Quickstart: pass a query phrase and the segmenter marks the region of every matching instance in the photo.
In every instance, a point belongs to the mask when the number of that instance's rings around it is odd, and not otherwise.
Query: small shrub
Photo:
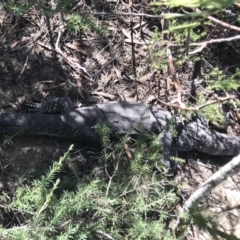
[[[240,71],[238,68],[235,73],[228,76],[227,75],[223,73],[223,71],[218,68],[215,68],[210,74],[207,80],[208,85],[208,89],[212,89],[228,91],[238,90],[240,87],[239,79],[240,77]]]
[[[104,239],[108,238],[119,239],[174,239],[166,228],[166,221],[170,219],[170,212],[178,200],[170,182],[167,189],[163,184],[164,178],[161,168],[159,151],[161,147],[158,139],[143,134],[137,141],[132,142],[128,141],[128,136],[123,137],[116,143],[111,142],[109,129],[100,125],[96,127],[102,135],[103,150],[99,161],[92,170],[90,174],[73,176],[77,182],[75,190],[71,191],[65,189],[62,184],[62,180],[58,176],[66,160],[70,158],[71,147],[58,162],[54,162],[52,167],[39,179],[35,180],[29,185],[23,185],[18,187],[12,198],[5,193],[1,203],[5,213],[11,212],[19,216],[20,222],[11,224],[6,228],[2,226],[0,230],[0,235],[10,239]],[[0,218],[3,222],[4,213]],[[131,154],[126,154],[126,148]]]

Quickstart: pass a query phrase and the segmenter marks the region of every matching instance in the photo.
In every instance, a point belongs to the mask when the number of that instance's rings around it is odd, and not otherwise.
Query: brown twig
[[[161,18],[165,17],[161,14],[162,15],[153,15],[141,13],[134,13],[118,12],[80,12],[79,14],[101,15],[106,16],[106,15],[109,16],[121,16],[119,15],[126,16],[135,16],[142,17],[157,18]],[[177,14],[177,15],[181,16],[185,16],[182,14]]]
[[[229,100],[234,99],[237,97],[235,96],[228,96],[226,97],[219,97],[217,100],[209,101],[201,105],[193,107],[187,107],[184,105],[180,103],[182,102],[178,103],[181,105],[176,104],[172,104],[166,103],[164,101],[157,99],[157,101],[167,106],[178,108],[182,110],[191,111],[198,111],[203,108],[210,105],[220,102],[223,102]]]
[[[27,56],[24,64],[17,79],[18,82],[20,80],[28,65],[28,61],[30,53],[32,52],[33,45],[32,43],[32,47],[31,45],[29,52],[28,50],[28,55]]]
[[[207,16],[208,19],[221,25],[228,28],[238,31],[240,31],[240,28],[236,26],[232,25],[222,21],[211,16]],[[197,8],[196,11],[196,12],[201,13],[203,12]]]
[[[70,60],[69,59],[62,51],[59,47],[59,42],[61,37],[61,33],[59,30],[58,35],[58,36],[55,46],[56,52],[58,52],[61,56],[62,54],[63,59],[75,70],[80,73],[85,77],[89,79],[87,80],[93,81],[91,76],[86,69],[87,68],[82,67],[80,64],[73,62]],[[81,71],[84,73],[86,74],[82,74]]]
[[[168,42],[167,45],[167,52],[168,62],[170,70],[172,83],[175,88],[177,92],[177,98],[179,103],[181,103],[181,95],[182,89],[178,81],[177,80],[176,75],[176,71],[175,67],[173,63],[173,59],[170,48],[170,42]]]
[[[189,52],[189,55],[192,55],[202,51],[208,44],[210,44],[224,42],[228,42],[236,40],[239,40],[240,39],[240,35],[238,35],[236,36],[227,38],[213,39],[199,43],[192,43],[188,45],[192,47],[196,46],[200,46],[199,48],[191,52]],[[181,44],[172,44],[169,46],[174,47],[185,47],[185,45]]]

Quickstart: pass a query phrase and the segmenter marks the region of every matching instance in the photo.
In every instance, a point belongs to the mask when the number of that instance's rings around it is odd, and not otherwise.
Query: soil
[[[80,1],[82,5],[69,9],[61,14],[57,12],[53,16],[44,18],[40,12],[32,8],[22,16],[8,13],[2,6],[0,10],[0,102],[1,112],[22,112],[21,106],[25,101],[34,99],[47,100],[64,96],[70,97],[76,107],[86,106],[116,100],[139,101],[153,104],[160,108],[170,111],[176,114],[177,110],[164,103],[173,103],[178,97],[178,92],[175,87],[167,88],[167,80],[172,71],[168,70],[168,58],[160,56],[153,58],[152,54],[163,48],[166,52],[166,47],[157,41],[151,45],[145,44],[150,42],[156,28],[161,32],[163,28],[159,19],[144,16],[142,20],[138,15],[97,15],[92,18],[108,30],[107,36],[94,31],[83,30],[76,32],[67,30],[65,14],[71,10],[77,12],[82,8],[94,12],[117,12],[136,13],[140,11],[145,14],[153,14],[148,1],[144,3],[134,3],[130,9],[128,4],[121,1],[117,4],[113,1],[100,1],[96,4],[89,3],[92,1]],[[66,152],[72,142],[48,137],[16,137],[10,142],[6,142],[6,136],[2,137],[0,189],[6,191],[13,192],[22,182],[30,182],[33,176],[41,176],[45,169]],[[182,102],[186,103],[190,100],[192,79],[194,74],[201,79],[200,86],[205,90],[206,83],[203,78],[217,66],[229,76],[235,72],[240,63],[239,41],[234,41],[208,45],[202,52],[202,62],[199,72],[194,72],[194,58],[184,62],[175,68],[178,75],[178,83],[182,89]],[[175,179],[183,183],[182,197],[184,202],[200,185],[229,160],[221,156],[215,157],[195,152],[190,152],[179,156],[186,160],[186,164],[182,165]],[[236,174],[217,187],[202,204],[216,210],[221,206],[232,206],[233,210],[216,215],[223,232],[233,232],[236,237],[240,238],[239,211],[237,207],[240,203],[240,175]],[[212,22],[211,25],[204,25],[203,31],[207,31],[204,40],[236,36],[235,31]],[[83,143],[75,143],[75,151],[73,157],[84,166],[88,161],[82,150],[89,146]],[[189,229],[189,239],[210,239],[206,232],[199,229]],[[182,60],[182,56],[178,48],[171,48],[174,62]],[[239,25],[235,17],[216,15],[231,24]],[[240,8],[233,6],[229,8],[236,15],[240,13]],[[160,66],[156,70],[152,66],[154,62]],[[218,91],[214,93],[221,97],[222,92]],[[131,27],[134,27],[131,35]],[[131,43],[132,37],[135,43]]]

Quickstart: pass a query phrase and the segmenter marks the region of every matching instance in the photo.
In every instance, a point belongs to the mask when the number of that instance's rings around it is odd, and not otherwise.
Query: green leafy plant
[[[2,213],[13,213],[17,216],[20,222],[13,222],[6,229],[3,225],[0,229],[0,236],[9,239],[105,239],[175,239],[166,228],[166,221],[170,219],[171,210],[178,200],[174,190],[174,184],[168,181],[168,188],[164,183],[165,176],[161,171],[162,167],[160,161],[161,156],[159,152],[161,146],[158,139],[144,134],[135,141],[130,141],[128,136],[123,137],[117,142],[112,142],[110,136],[111,131],[105,125],[98,125],[96,128],[102,136],[103,151],[99,160],[91,170],[89,174],[79,174],[77,178],[74,172],[72,183],[76,182],[76,188],[71,191],[65,188],[61,176],[61,170],[70,155],[71,147],[58,162],[54,162],[52,166],[41,178],[32,181],[31,185],[23,185],[18,187],[12,197],[5,192],[1,199]],[[2,214],[0,217],[2,221],[6,215]]]
[[[104,36],[108,34],[108,32],[106,28],[100,25],[96,24],[96,19],[95,19],[91,16],[86,14],[82,16],[78,14],[73,13],[73,14],[68,15],[67,20],[68,27],[76,32],[78,32],[81,30],[85,30],[89,31],[91,30],[96,31]]]
[[[208,11],[219,10],[220,10],[227,7],[232,5],[232,4],[237,1],[231,0],[227,0],[213,1],[215,2],[208,0],[190,0],[192,1],[187,0],[183,1],[173,0],[168,0],[163,2],[159,2],[157,1],[152,4],[157,6],[166,5],[173,7],[181,6],[194,8],[197,7],[202,7],[208,10]]]
[[[165,47],[166,47],[162,40],[161,39],[162,37],[157,29],[158,28],[156,28],[153,35],[151,39],[151,43],[149,51],[150,59],[151,64],[154,69],[158,70],[162,70],[166,71],[167,69],[167,59]]]
[[[228,76],[221,70],[219,68],[215,68],[210,74],[207,80],[208,85],[207,89],[212,89],[228,91],[238,90],[240,87],[239,79],[240,77],[240,69],[236,69],[236,71],[235,73]]]
[[[225,118],[222,111],[218,108],[216,104],[211,104],[201,109],[200,111],[206,119],[212,122],[224,123],[225,119]],[[199,94],[198,98],[198,102],[196,102],[200,105],[205,103],[206,102],[205,97],[201,94]]]
[[[10,12],[14,14],[15,15],[19,16],[23,16],[27,11],[27,5],[24,5],[15,3],[7,2],[8,3],[3,4],[5,3],[0,3],[0,7],[1,5],[3,6]]]
[[[33,7],[37,10],[43,11],[47,16],[51,16],[55,13],[59,12],[59,11],[63,12],[67,12],[67,9],[75,3],[75,1],[71,0],[67,0],[57,1],[54,3],[54,7],[44,1],[29,0],[25,2],[24,1],[24,5],[21,1],[17,1],[13,3],[11,1],[7,1],[4,3],[0,3],[0,7],[2,5],[7,11],[13,14],[21,17],[22,16],[28,12],[30,7]],[[87,14],[81,15],[78,14],[74,12],[70,14],[66,13],[67,23],[68,28],[69,26],[69,30],[74,30],[72,31],[78,32],[82,30],[89,31],[95,31],[104,36],[108,35],[108,31],[107,28],[98,24],[96,19],[92,16]]]

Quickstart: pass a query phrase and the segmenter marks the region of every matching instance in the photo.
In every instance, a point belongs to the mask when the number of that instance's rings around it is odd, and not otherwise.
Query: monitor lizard
[[[209,128],[203,119],[198,117],[187,121],[182,121],[177,117],[172,117],[170,113],[166,111],[160,110],[143,103],[122,101],[115,101],[97,105],[72,109],[72,105],[69,98],[59,98],[59,99],[44,103],[44,106],[36,105],[39,112],[35,113],[4,113],[0,114],[0,134],[14,134],[16,133],[28,135],[38,135],[53,136],[61,138],[65,138],[76,141],[84,141],[101,142],[101,138],[94,127],[97,123],[107,123],[113,133],[120,135],[124,134],[137,135],[141,132],[145,132],[151,134],[157,134],[163,145],[163,153],[166,158],[170,156],[176,156],[176,152],[183,152],[196,149],[197,150],[212,155],[221,155],[234,156],[239,154],[240,150],[240,137],[236,137],[215,131]]]

